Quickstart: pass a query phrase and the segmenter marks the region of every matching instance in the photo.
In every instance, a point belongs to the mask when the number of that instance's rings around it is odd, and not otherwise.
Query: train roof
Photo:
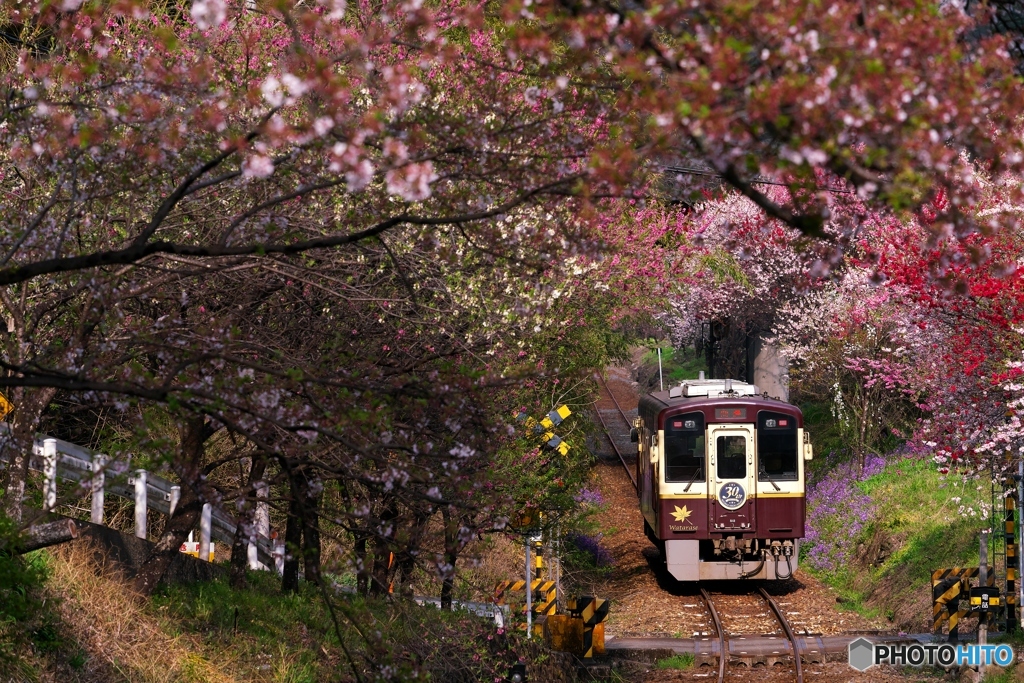
[[[681,384],[666,391],[653,392],[641,397],[638,408],[659,412],[664,409],[684,406],[693,407],[712,405],[723,401],[751,403],[769,408],[786,408],[799,412],[798,408],[776,397],[769,397],[766,392],[762,393],[756,385],[734,380],[709,379],[684,380]]]

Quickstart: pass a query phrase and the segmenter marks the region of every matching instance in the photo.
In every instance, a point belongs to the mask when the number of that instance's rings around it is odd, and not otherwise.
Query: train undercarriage
[[[658,549],[670,574],[679,581],[742,580],[785,580],[791,578],[798,566],[799,540],[757,539],[725,535],[721,538],[704,540],[692,539],[664,540],[657,538],[645,520],[644,526],[647,537]]]

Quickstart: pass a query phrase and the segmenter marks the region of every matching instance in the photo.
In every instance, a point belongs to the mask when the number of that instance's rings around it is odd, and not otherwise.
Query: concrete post
[[[268,538],[270,534],[269,515],[269,484],[261,483],[256,487],[257,500],[254,518],[254,532],[257,537]],[[251,540],[248,545],[247,552],[249,568],[253,570],[268,569],[258,561],[257,544]]]
[[[92,459],[92,472],[91,489],[92,495],[90,520],[93,524],[104,525],[105,479],[105,475],[106,455],[95,453]]]
[[[168,518],[173,517],[178,503],[179,503],[181,494],[181,487],[176,485],[171,487],[170,493],[169,510]]]
[[[56,507],[57,491],[57,452],[56,439],[45,439],[43,443],[44,471],[44,491],[43,504],[44,510],[50,511]]]
[[[210,561],[211,533],[212,521],[212,506],[208,503],[204,503],[202,510],[200,524],[199,559],[206,561]]]
[[[147,538],[147,472],[141,469],[136,471],[134,484],[135,520],[135,536],[143,539]]]
[[[531,544],[528,535],[525,540],[525,555],[526,559],[525,568],[526,607],[527,619],[527,639],[532,638],[532,583],[531,560]]]

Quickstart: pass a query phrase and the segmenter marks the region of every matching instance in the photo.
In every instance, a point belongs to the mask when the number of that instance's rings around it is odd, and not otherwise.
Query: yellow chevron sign
[[[572,414],[568,406],[563,404],[550,412],[538,422],[524,411],[517,414],[515,419],[541,437],[545,445],[557,451],[565,457],[571,447],[551,430],[562,422]]]

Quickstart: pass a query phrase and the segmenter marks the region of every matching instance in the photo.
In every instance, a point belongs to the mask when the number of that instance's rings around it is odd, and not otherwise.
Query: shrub
[[[613,558],[611,554],[600,542],[600,537],[579,533],[569,533],[567,537],[568,544],[566,562],[582,568],[602,568],[611,567],[613,563]]]
[[[0,673],[9,673],[22,670],[24,664],[22,654],[27,650],[42,605],[40,592],[45,576],[45,568],[40,560],[21,556],[15,552],[20,540],[17,527],[8,517],[0,514]]]

